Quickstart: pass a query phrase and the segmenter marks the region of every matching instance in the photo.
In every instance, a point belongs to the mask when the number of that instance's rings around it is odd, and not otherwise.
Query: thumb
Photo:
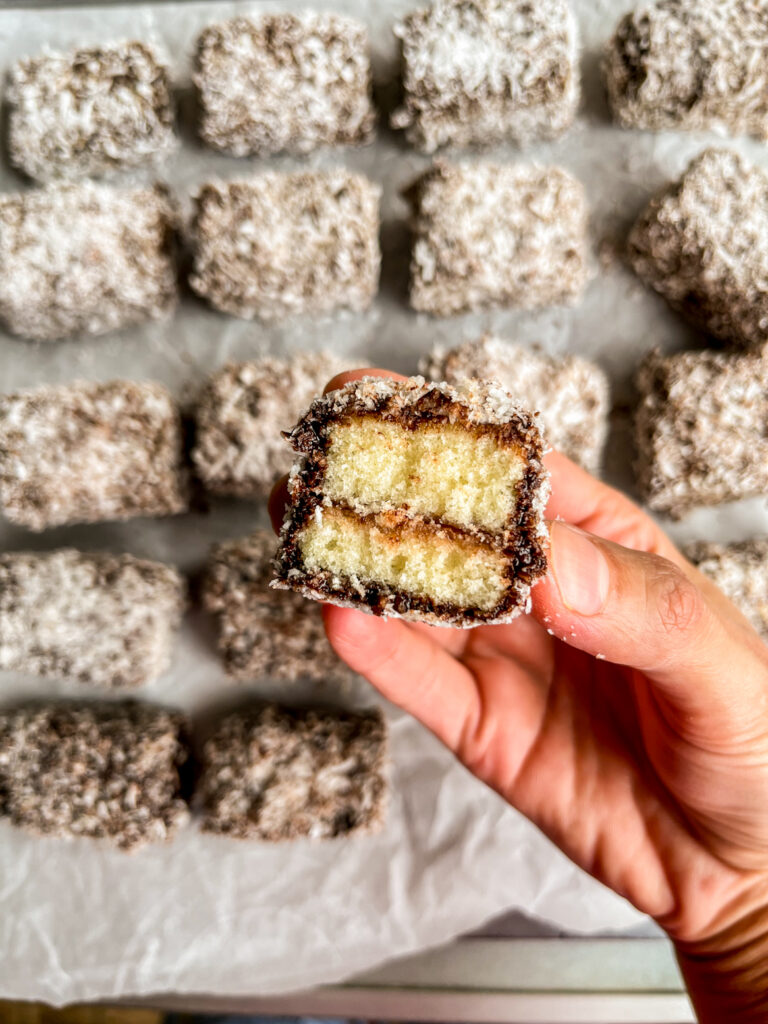
[[[753,643],[746,632],[732,630],[696,582],[665,557],[629,549],[594,536],[558,520],[550,527],[550,573],[533,591],[534,614],[553,633],[568,644],[600,658],[641,671],[671,695],[696,697],[709,691],[727,699],[728,686],[738,688],[742,702],[749,679],[765,673],[765,658],[760,642]]]

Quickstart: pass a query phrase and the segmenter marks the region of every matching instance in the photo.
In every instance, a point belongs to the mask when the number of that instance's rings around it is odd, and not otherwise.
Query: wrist
[[[689,940],[671,935],[684,979],[701,1024],[753,1024],[768,1021],[768,878],[748,885],[737,899],[722,910],[710,933]]]

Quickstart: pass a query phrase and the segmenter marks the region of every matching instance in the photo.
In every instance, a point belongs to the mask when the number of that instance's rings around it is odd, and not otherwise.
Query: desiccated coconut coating
[[[137,516],[166,516],[186,511],[187,505],[187,481],[183,461],[181,424],[178,409],[164,386],[147,382],[116,381],[105,383],[77,382],[0,396],[0,505],[8,521],[37,530],[70,523],[128,519]]]
[[[152,161],[175,149],[174,112],[169,72],[152,48],[141,42],[132,41],[108,46],[80,49],[70,53],[48,53],[20,60],[10,70],[6,99],[9,105],[9,150],[11,162],[34,180],[45,181],[98,175]]]
[[[650,203],[635,225],[629,237],[629,257],[637,274],[694,324],[722,340],[757,346],[768,340],[768,173],[729,149],[708,149],[692,163],[680,181]]]
[[[442,145],[466,146],[491,144],[508,138],[524,144],[538,138],[553,138],[567,129],[574,120],[580,96],[576,21],[566,0],[439,0],[432,5],[409,14],[395,30],[402,42],[404,105],[392,116],[393,127],[406,129],[406,139],[424,151],[433,152]]]
[[[557,167],[494,164],[454,165],[439,160],[415,184],[408,195],[414,207],[410,297],[412,308],[444,317],[495,305],[531,309],[576,302],[588,280],[587,209],[583,186],[567,172]]]
[[[378,708],[361,713],[288,709],[271,705],[235,714],[224,719],[204,747],[202,776],[198,789],[203,811],[203,830],[235,838],[275,841],[305,838],[324,839],[378,831],[383,823],[387,785],[384,774],[386,755],[386,724]]]
[[[281,152],[305,153],[321,145],[361,144],[371,140],[376,119],[371,101],[371,75],[368,36],[364,24],[333,13],[303,13],[297,16],[291,13],[269,14],[255,20],[239,17],[207,27],[199,38],[194,79],[201,103],[201,136],[208,145],[237,157],[251,154],[266,155]]]
[[[194,273],[190,279],[192,288],[219,310],[240,317],[279,321],[296,314],[327,314],[342,307],[360,312],[368,308],[378,288],[380,254],[378,237],[380,189],[366,178],[340,169],[326,172],[268,173],[249,180],[207,185],[200,190],[196,202]]]
[[[724,129],[732,134],[746,133],[768,139],[768,4],[763,0],[661,0],[629,13],[622,19],[606,50],[605,73],[609,100],[615,120],[623,127],[654,131]]]
[[[101,838],[127,852],[152,842],[169,840],[188,817],[188,808],[180,793],[179,768],[188,758],[183,715],[137,703],[61,703],[52,704],[30,703],[0,713],[0,812],[15,825],[40,836]]]
[[[496,380],[512,395],[540,414],[541,425],[547,442],[592,473],[599,473],[606,433],[609,408],[609,387],[606,375],[596,364],[576,356],[567,356],[560,359],[488,336],[467,342],[446,351],[439,345],[424,363],[423,371],[429,378],[454,385],[467,378]]]
[[[38,190],[0,196],[0,318],[11,333],[41,341],[52,341],[81,333],[95,335],[171,315],[177,303],[177,282],[173,254],[173,237],[176,215],[164,187],[126,190],[86,182],[51,186]]]
[[[739,609],[763,637],[768,639],[768,537],[727,545],[699,542],[688,546],[684,552],[703,574],[709,577]]]
[[[139,687],[154,680],[170,666],[173,643],[185,603],[185,587],[179,574],[172,567],[126,555],[88,554],[68,549],[45,553],[0,553],[0,669],[29,673],[46,678],[70,679],[102,688]]]
[[[639,487],[650,508],[679,518],[695,506],[708,506],[768,492],[768,439],[765,428],[768,417],[768,354],[729,354],[711,351],[696,351],[665,357],[655,351],[642,363],[637,380],[640,402],[636,417]]]
[[[546,571],[544,510],[549,496],[549,477],[542,461],[544,446],[533,418],[496,383],[467,379],[455,388],[416,377],[404,381],[365,377],[316,400],[288,437],[298,456],[289,476],[287,504],[272,586],[297,592],[308,598],[381,615],[462,628],[509,622],[530,608],[530,590]]]
[[[210,378],[197,406],[195,444],[192,455],[197,475],[209,493],[255,499],[266,496],[276,479],[290,469],[291,453],[280,432],[289,429],[331,378],[350,366],[330,353],[316,353],[302,353],[288,359],[266,358],[239,364],[228,364]]]
[[[277,541],[272,533],[257,531],[248,537],[224,543],[214,548],[209,559],[203,589],[203,602],[207,610],[217,616],[219,649],[228,675],[238,680],[307,680],[320,683],[343,683],[352,678],[351,670],[336,656],[327,640],[319,607],[296,594],[276,591],[268,586],[272,576],[272,563]]]

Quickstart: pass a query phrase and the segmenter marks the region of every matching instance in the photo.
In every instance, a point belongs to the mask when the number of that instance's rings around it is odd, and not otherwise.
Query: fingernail
[[[586,616],[594,616],[602,611],[607,601],[610,584],[610,572],[608,562],[601,548],[582,530],[560,521],[554,521],[551,526],[550,535],[551,545],[550,558],[554,577],[564,604],[570,611]]]

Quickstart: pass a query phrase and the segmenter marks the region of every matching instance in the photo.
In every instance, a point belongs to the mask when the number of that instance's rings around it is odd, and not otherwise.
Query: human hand
[[[458,631],[371,617],[359,611],[326,606],[323,611],[328,638],[339,655],[392,701],[420,720],[474,773],[529,818],[575,862],[659,922],[673,940],[701,1021],[768,1021],[768,648],[726,598],[688,563],[653,521],[623,495],[599,482],[555,452],[546,458],[552,477],[549,575],[533,589],[533,613],[507,625]],[[327,390],[371,371],[334,377]],[[272,505],[276,522],[282,518],[280,489]]]

